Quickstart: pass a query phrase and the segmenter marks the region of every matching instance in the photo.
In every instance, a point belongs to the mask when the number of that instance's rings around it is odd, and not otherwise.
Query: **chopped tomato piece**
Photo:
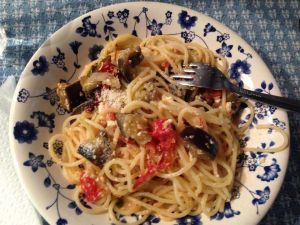
[[[135,140],[131,138],[127,138],[126,141],[127,144],[136,145],[137,144]]]
[[[136,188],[149,179],[153,176],[154,176],[157,171],[157,165],[153,164],[149,164],[147,167],[147,168],[146,172],[139,177],[135,182],[133,186],[134,190]]]
[[[222,95],[222,91],[220,90],[211,90],[213,89],[207,91],[210,97],[215,98],[223,96]]]
[[[89,113],[93,112],[98,105],[99,105],[99,101],[95,101],[97,100],[91,102],[91,103],[86,106],[85,111]]]
[[[157,151],[157,143],[153,140],[152,140],[146,144],[145,147],[146,152],[148,157],[153,160],[153,158]]]
[[[97,183],[96,180],[89,176],[85,173],[82,173],[80,177],[80,181],[81,187],[85,195],[85,197],[89,202],[93,203],[99,200],[102,194],[103,190]]]
[[[151,177],[155,175],[155,173],[159,171],[163,171],[169,168],[173,165],[175,158],[175,151],[177,136],[176,130],[173,128],[172,124],[168,123],[168,121],[160,119],[156,119],[152,124],[152,130],[149,134],[152,136],[152,140],[145,145],[147,165],[147,169],[145,173],[140,176],[136,181],[134,185],[134,188],[138,187],[141,184],[146,181]]]
[[[170,67],[170,63],[166,61],[164,63],[163,61],[160,65],[160,70],[161,68],[164,72],[165,69]]]
[[[176,140],[177,134],[175,130],[172,126],[172,124],[168,124],[168,121],[160,119],[156,119],[152,124],[152,132],[150,133],[153,138],[158,140],[159,142],[159,146],[158,146],[162,151],[169,150],[173,150],[176,144]]]
[[[98,71],[99,72],[107,72],[112,73],[116,67],[114,64],[112,64],[110,60],[106,60],[102,62],[102,66],[101,67]]]
[[[108,112],[106,115],[107,120],[115,121],[116,120],[116,116],[115,112]]]
[[[158,166],[159,170],[163,171],[164,170],[171,167],[173,165],[175,158],[175,156],[174,151],[164,151],[162,154],[161,160],[159,162]]]

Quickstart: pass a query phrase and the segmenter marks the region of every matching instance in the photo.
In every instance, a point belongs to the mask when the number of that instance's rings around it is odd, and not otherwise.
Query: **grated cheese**
[[[104,103],[104,104],[109,106],[119,111],[121,109],[124,107],[127,101],[127,96],[125,91],[117,89],[103,89],[99,98],[99,101]]]

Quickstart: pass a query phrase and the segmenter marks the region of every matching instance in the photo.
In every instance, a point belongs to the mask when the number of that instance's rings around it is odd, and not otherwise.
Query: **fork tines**
[[[187,67],[183,69],[183,73],[175,74],[176,75],[171,75],[171,78],[177,81],[177,80],[181,81],[179,80],[194,80],[196,75],[196,71],[192,68],[191,67]]]
[[[177,80],[181,81],[179,80],[192,80],[196,77],[193,77],[196,75],[182,73],[182,74],[171,75],[171,78],[177,81]]]

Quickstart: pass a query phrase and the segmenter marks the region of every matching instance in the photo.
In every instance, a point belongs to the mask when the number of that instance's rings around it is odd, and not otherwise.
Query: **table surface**
[[[300,11],[300,0],[268,0],[264,1],[256,0],[209,0],[205,1],[189,0],[184,1],[174,0],[165,1],[194,9],[212,17],[234,30],[253,47],[263,59],[272,72],[284,96],[300,99],[300,29],[299,25]],[[7,76],[14,75],[17,79],[33,54],[44,41],[63,25],[82,14],[105,5],[121,2],[113,0],[87,0],[83,1],[73,0],[0,0],[0,29],[4,27],[7,37],[7,45],[3,53],[0,57],[0,84]],[[300,114],[289,112],[289,117],[291,133],[290,142],[291,151],[288,168],[284,183],[274,204],[260,224],[284,225],[300,225],[300,126]]]

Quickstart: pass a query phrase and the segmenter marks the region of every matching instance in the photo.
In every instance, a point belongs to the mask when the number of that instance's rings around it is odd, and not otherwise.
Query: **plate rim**
[[[37,211],[47,222],[52,221],[51,217],[47,211],[39,205],[37,199],[26,183],[26,179],[21,172],[22,168],[20,163],[17,159],[17,155],[18,155],[14,141],[13,132],[13,121],[16,113],[15,108],[17,101],[18,90],[20,89],[22,81],[30,69],[30,66],[41,50],[52,38],[60,33],[64,29],[76,21],[79,21],[80,19],[98,11],[103,11],[117,7],[128,6],[135,7],[159,5],[167,7],[175,8],[179,10],[187,10],[187,11],[205,18],[219,26],[227,30],[236,37],[238,38],[241,43],[254,53],[256,58],[264,65],[271,77],[272,81],[278,89],[279,96],[282,96],[278,83],[269,67],[257,52],[244,38],[231,28],[212,17],[205,14],[205,12],[192,9],[185,6],[162,2],[146,1],[147,2],[139,1],[134,1],[132,2],[125,2],[108,5],[93,9],[77,17],[72,19],[50,35],[40,46],[34,53],[28,61],[21,74],[15,89],[10,109],[9,122],[9,145],[11,154],[13,159],[13,163],[19,180],[21,183],[22,187],[29,199],[31,203]],[[258,224],[265,216],[269,212],[278,196],[287,172],[287,168],[289,164],[290,148],[290,122],[287,111],[282,111],[283,113],[282,117],[286,123],[288,138],[289,144],[285,151],[286,152],[285,156],[287,159],[284,164],[281,164],[281,179],[276,182],[276,189],[273,190],[273,197],[270,201],[268,206],[265,206],[266,209],[261,212],[260,216],[256,217],[254,224]]]

